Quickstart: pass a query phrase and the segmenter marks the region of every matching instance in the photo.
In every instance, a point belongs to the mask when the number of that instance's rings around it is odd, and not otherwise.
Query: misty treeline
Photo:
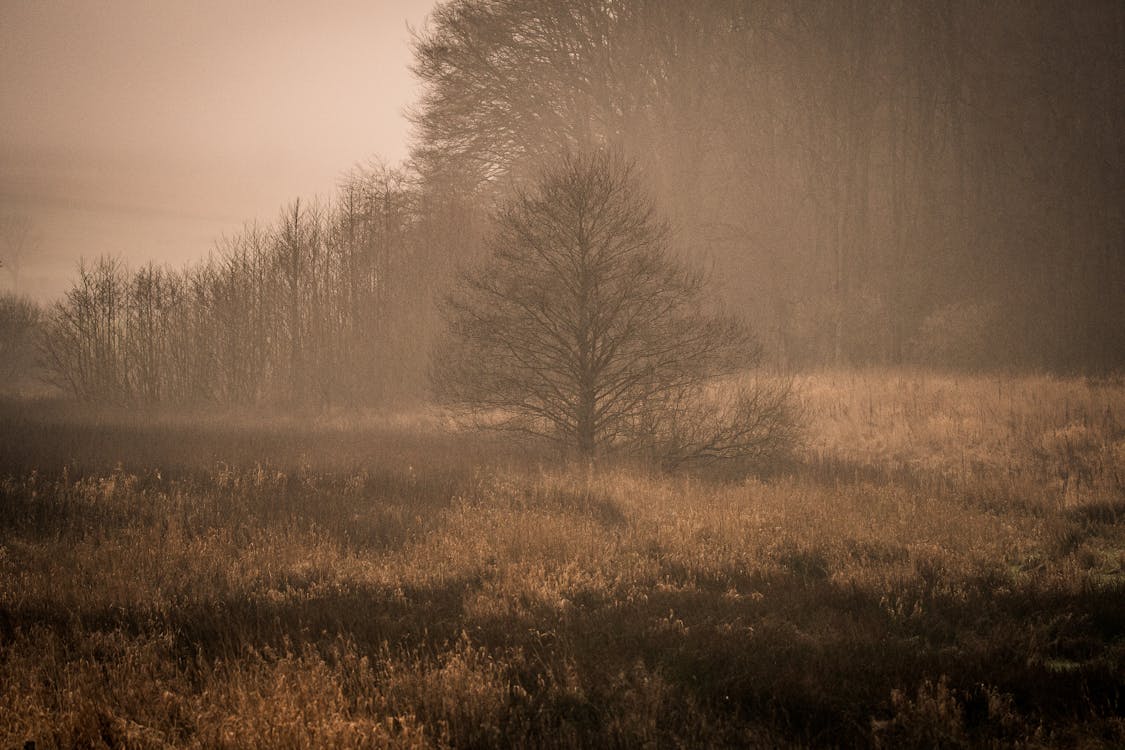
[[[962,2],[958,0],[696,0],[687,3],[658,0],[457,0],[441,5],[417,45],[416,69],[425,85],[417,113],[418,157],[425,173],[467,175],[491,188],[526,175],[540,153],[607,145],[639,161],[664,212],[673,220],[683,250],[711,263],[727,302],[750,319],[778,358],[791,365],[919,362],[954,367],[1010,366],[1075,370],[1119,366],[1125,361],[1125,7],[1119,0]]]
[[[154,265],[133,269],[110,257],[80,267],[75,285],[44,315],[42,348],[47,364],[64,386],[80,398],[117,403],[210,402],[238,404],[272,403],[320,407],[340,403],[377,403],[417,388],[404,378],[424,367],[425,352],[414,344],[430,326],[425,305],[417,305],[413,296],[428,285],[434,264],[426,249],[450,241],[433,235],[433,222],[422,225],[417,215],[441,216],[440,194],[419,195],[402,171],[378,165],[353,169],[330,202],[294,202],[270,225],[249,225],[242,232],[222,239],[207,260],[179,271]]]
[[[768,356],[784,367],[912,363],[954,368],[1014,368],[1101,371],[1125,364],[1125,8],[1119,1],[972,2],[665,0],[453,0],[439,4],[415,40],[414,71],[422,83],[411,160],[400,169],[360,169],[346,178],[332,202],[292,204],[275,222],[221,241],[209,261],[180,272],[155,267],[127,270],[111,259],[83,268],[72,290],[44,316],[51,365],[75,394],[95,399],[313,403],[373,403],[424,388],[428,350],[438,327],[433,301],[456,264],[478,257],[493,208],[561,154],[607,150],[633,162],[673,228],[674,251],[708,267],[727,308],[752,322]]]

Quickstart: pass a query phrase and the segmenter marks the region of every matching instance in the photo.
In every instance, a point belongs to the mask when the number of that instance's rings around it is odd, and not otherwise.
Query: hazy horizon
[[[1125,747],[1125,2],[1122,0],[0,0],[0,747]],[[41,257],[19,269],[32,222],[45,236]]]
[[[232,6],[216,2],[153,5],[129,0],[97,4],[3,2],[0,11],[0,213],[27,215],[43,239],[38,252],[24,261],[19,290],[43,301],[64,291],[79,259],[116,254],[134,265],[151,261],[176,265],[207,255],[216,239],[253,221],[270,222],[292,198],[330,194],[342,172],[375,156],[395,164],[408,154],[408,126],[404,113],[415,97],[417,84],[410,71],[410,29],[422,26],[433,0],[390,0],[374,4],[348,0],[316,5],[259,2]],[[0,272],[0,290],[13,288],[12,276]]]

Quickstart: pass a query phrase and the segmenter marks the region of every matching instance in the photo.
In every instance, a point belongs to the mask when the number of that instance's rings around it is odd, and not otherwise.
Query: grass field
[[[702,471],[667,476],[628,466],[566,467],[554,458],[473,435],[445,432],[437,418],[338,414],[304,420],[77,411],[52,402],[10,402],[0,406],[0,747],[132,747],[849,746],[1125,746],[1125,382],[1036,377],[998,378],[873,371],[819,374],[800,378],[809,419],[808,442],[790,464],[758,478]]]

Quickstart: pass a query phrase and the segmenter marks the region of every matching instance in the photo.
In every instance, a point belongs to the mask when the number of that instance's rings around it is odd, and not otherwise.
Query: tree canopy
[[[764,343],[786,364],[933,362],[933,352],[954,346],[957,361],[979,366],[1103,367],[1122,364],[1125,267],[1124,161],[1125,99],[1117,94],[1125,65],[1125,13],[1120,2],[957,3],[857,0],[703,0],[676,3],[657,0],[449,0],[440,4],[415,43],[415,69],[424,87],[415,113],[417,162],[424,173],[476,184],[487,202],[535,173],[543,156],[559,149],[613,148],[641,164],[656,198],[691,252],[705,252],[723,278],[727,303],[757,323]],[[962,330],[943,330],[942,322],[962,319]]]
[[[642,189],[632,166],[604,152],[567,157],[544,171],[532,187],[508,201],[498,212],[486,259],[461,273],[444,306],[450,333],[435,355],[432,377],[436,395],[447,404],[481,418],[491,426],[548,437],[588,457],[621,446],[636,449],[667,443],[668,432],[687,435],[683,425],[673,427],[669,420],[686,416],[685,400],[694,400],[716,378],[740,373],[755,363],[760,350],[747,327],[735,318],[711,311],[703,275],[669,253],[669,230]],[[735,443],[748,435],[713,433],[695,436],[691,451],[735,454]]]

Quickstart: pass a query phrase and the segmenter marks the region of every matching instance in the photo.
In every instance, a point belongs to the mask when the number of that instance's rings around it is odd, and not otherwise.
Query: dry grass
[[[811,419],[809,448],[768,478],[657,475],[624,466],[575,471],[545,457],[438,430],[438,422],[338,416],[305,421],[64,412],[51,404],[7,404],[0,421],[0,747],[112,746],[349,747],[672,745],[1095,746],[1125,744],[1125,385],[1074,380],[970,378],[907,372],[809,375],[803,383]]]

